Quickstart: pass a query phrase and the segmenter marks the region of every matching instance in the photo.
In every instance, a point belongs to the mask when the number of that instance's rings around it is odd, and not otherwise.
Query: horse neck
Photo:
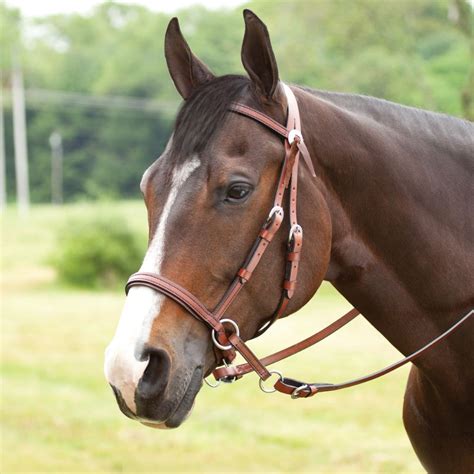
[[[443,144],[429,143],[413,134],[409,136],[367,115],[347,110],[307,92],[298,91],[305,139],[312,156],[322,189],[330,211],[333,227],[331,259],[326,278],[396,347],[404,354],[411,353],[443,332],[474,304],[472,288],[473,272],[472,251],[472,240],[465,225],[468,203],[463,201],[471,185],[445,157],[447,149]],[[462,331],[451,338],[445,345],[472,347],[472,331]],[[440,368],[433,351],[420,362],[428,370]],[[468,357],[467,350],[455,351],[461,358]],[[453,186],[465,192],[452,193]]]

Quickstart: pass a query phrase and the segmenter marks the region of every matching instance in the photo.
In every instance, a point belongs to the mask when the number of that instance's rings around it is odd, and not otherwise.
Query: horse
[[[206,308],[216,308],[238,273],[243,284],[249,275],[239,270],[267,218],[288,155],[295,161],[301,152],[273,132],[287,122],[291,96],[296,101],[302,128],[294,143],[307,149],[297,170],[299,202],[288,203],[299,216],[298,236],[304,228],[305,244],[298,257],[298,282],[286,287],[287,303],[277,316],[286,317],[301,308],[313,297],[323,280],[330,282],[401,354],[411,354],[455,324],[474,304],[474,126],[468,121],[363,96],[322,91],[281,83],[267,27],[252,11],[244,10],[245,31],[241,51],[242,62],[248,76],[228,75],[217,77],[192,52],[173,17],[165,33],[165,56],[171,78],[184,101],[178,113],[172,134],[162,155],[144,172],[140,185],[148,213],[149,245],[139,272],[157,276],[161,286],[139,282],[130,286],[117,330],[105,353],[105,374],[123,414],[154,428],[177,428],[188,416],[205,377],[212,373],[223,358],[216,346],[225,350],[238,344],[229,336],[230,324],[222,331],[222,321],[212,320],[212,339],[206,324],[188,314],[194,310],[202,318],[213,317]],[[473,472],[474,465],[474,329],[471,319],[460,329],[414,360],[406,387],[402,418],[412,446],[425,469],[430,472]],[[286,272],[288,238],[286,232],[276,232],[247,284],[220,310],[220,316],[231,315],[241,343],[259,334],[263,325],[274,320],[275,308],[280,308],[282,285]],[[271,219],[279,216],[285,226],[293,223],[292,218],[272,209]],[[260,118],[232,110],[237,102]]]

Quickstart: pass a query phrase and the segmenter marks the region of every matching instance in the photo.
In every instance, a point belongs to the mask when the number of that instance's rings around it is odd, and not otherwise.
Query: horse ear
[[[272,48],[268,31],[266,26],[252,11],[245,9],[243,13],[245,25],[245,31],[241,53],[242,63],[250,78],[258,90],[265,98],[270,99],[274,96],[279,80],[277,63]]]
[[[215,77],[205,64],[198,59],[191,51],[180,30],[178,19],[175,16],[170,22],[166,31],[165,38],[165,56],[170,75],[179,93],[185,100],[190,97],[194,90],[202,84],[211,80]]]

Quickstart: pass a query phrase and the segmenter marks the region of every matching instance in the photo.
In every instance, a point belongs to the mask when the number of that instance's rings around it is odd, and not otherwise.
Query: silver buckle
[[[303,140],[302,132],[298,129],[293,129],[288,132],[288,138],[287,138],[290,145],[293,143],[296,137],[299,137],[301,143]]]
[[[232,376],[226,376],[219,379],[220,382],[230,384],[238,380],[237,374]],[[223,359],[223,363],[226,368],[232,367],[233,366],[232,363],[228,364],[225,359]]]
[[[284,217],[284,211],[282,207],[280,206],[274,206],[269,213],[267,220],[268,221],[270,221],[273,217],[273,215],[277,213]]]
[[[218,379],[217,378],[215,383],[210,382],[205,378],[204,377],[204,381],[210,388],[215,388],[219,387],[221,383],[225,383],[229,384],[234,382],[238,379],[237,375],[235,375],[231,377],[230,376],[224,377]],[[228,364],[224,358],[223,363],[226,367],[231,367],[232,365],[233,364]]]
[[[265,393],[273,393],[277,390],[273,387],[270,389],[265,388],[265,387],[263,384],[264,380],[260,378],[259,381],[259,386],[261,390]],[[283,374],[280,371],[276,370],[269,370],[270,374],[274,374],[279,376],[280,382],[283,378]]]
[[[303,231],[302,227],[298,224],[295,224],[290,228],[288,241],[291,242],[294,233],[297,232],[303,233]]]
[[[303,389],[309,388],[309,385],[307,384],[305,384],[301,386],[296,388],[295,389],[291,394],[291,399],[296,399],[301,398],[297,395],[299,395],[300,391],[305,390]]]
[[[230,345],[224,346],[217,341],[216,335],[216,331],[212,328],[211,336],[212,340],[216,347],[217,347],[222,350],[229,350],[233,347],[231,343]],[[233,326],[238,337],[239,335],[240,337],[240,331],[238,326],[233,320],[227,319],[221,319],[220,322],[223,323],[227,322]]]

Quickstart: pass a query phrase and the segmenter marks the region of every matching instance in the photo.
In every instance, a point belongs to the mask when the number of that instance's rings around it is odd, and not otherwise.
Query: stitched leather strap
[[[260,123],[266,127],[272,130],[281,136],[286,139],[288,136],[288,129],[270,117],[265,114],[250,107],[246,105],[238,103],[232,103],[229,108],[229,110],[248,117]]]
[[[268,366],[294,355],[312,346],[326,338],[347,324],[360,314],[357,309],[351,309],[350,311],[328,326],[296,344],[263,358],[260,361],[263,365]],[[216,380],[226,377],[240,377],[253,371],[253,368],[248,364],[242,364],[237,366],[219,367],[212,372]]]
[[[275,383],[274,388],[282,393],[288,394],[295,398],[305,398],[310,397],[319,392],[324,392],[340,390],[361,384],[381,377],[393,371],[414,360],[428,351],[462,326],[468,319],[474,315],[474,309],[472,309],[457,322],[436,338],[408,356],[384,368],[364,376],[340,383],[335,384],[327,383],[307,383],[287,378],[280,379]]]
[[[222,324],[207,309],[197,298],[188,291],[182,287],[164,277],[152,273],[140,272],[132,275],[129,279],[125,287],[127,295],[132,286],[146,286],[161,292],[183,306],[189,312],[198,319],[206,323],[212,329],[218,331],[222,331]]]
[[[229,109],[234,112],[248,117],[260,123],[286,139],[288,140],[289,132],[294,129],[301,131],[301,127],[299,110],[296,99],[291,89],[286,84],[282,83],[288,103],[288,119],[286,128],[272,118],[262,112],[256,110],[244,104],[238,103],[232,103]],[[316,175],[312,161],[308,150],[303,140],[300,140],[297,145],[312,176],[315,177]]]

